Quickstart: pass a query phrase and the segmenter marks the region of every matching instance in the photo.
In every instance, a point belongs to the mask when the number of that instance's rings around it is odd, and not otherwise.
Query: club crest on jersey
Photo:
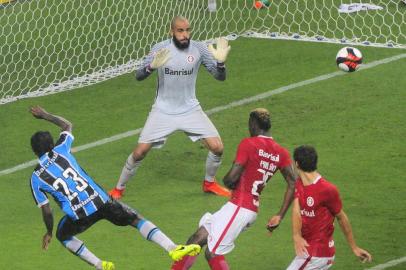
[[[189,55],[187,58],[187,62],[189,63],[193,63],[195,60],[194,56],[193,55]]]
[[[307,200],[307,204],[310,208],[311,207],[314,205],[314,199],[312,197],[308,197]]]

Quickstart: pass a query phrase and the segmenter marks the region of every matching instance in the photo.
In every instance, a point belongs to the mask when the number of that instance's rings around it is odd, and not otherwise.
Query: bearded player
[[[150,76],[154,71],[158,71],[158,84],[156,92],[156,98],[139,138],[138,144],[127,159],[115,188],[109,192],[113,198],[120,199],[123,195],[127,183],[131,177],[135,175],[137,170],[140,166],[141,162],[152,148],[159,148],[163,146],[169,135],[176,131],[182,131],[193,141],[201,141],[209,151],[206,161],[206,172],[202,187],[203,191],[221,196],[230,196],[230,191],[215,182],[216,172],[220,165],[223,152],[223,144],[218,131],[202,109],[195,95],[195,87],[198,72],[201,64],[216,79],[222,81],[226,80],[226,73],[225,62],[230,48],[226,39],[218,39],[216,50],[212,45],[208,46],[204,43],[191,40],[191,28],[189,22],[186,18],[178,16],[172,19],[170,31],[172,38],[159,43],[153,46],[151,53],[147,56],[142,66],[136,73],[137,80],[143,80]]]

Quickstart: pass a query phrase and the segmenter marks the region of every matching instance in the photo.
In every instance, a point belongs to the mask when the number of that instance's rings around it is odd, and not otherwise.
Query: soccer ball
[[[346,72],[353,72],[357,70],[362,62],[363,57],[361,52],[357,49],[352,47],[345,47],[341,49],[340,49],[338,53],[337,52],[336,60],[337,66],[342,70]]]

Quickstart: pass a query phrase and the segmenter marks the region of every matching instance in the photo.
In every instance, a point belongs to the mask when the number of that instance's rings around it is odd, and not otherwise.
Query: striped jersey
[[[49,152],[39,158],[39,163],[32,174],[30,182],[32,194],[35,202],[39,207],[48,203],[48,199],[46,193],[51,194],[61,208],[71,219],[76,220],[86,217],[94,213],[108,201],[109,197],[103,189],[97,185],[94,181],[79,165],[74,157],[71,153],[71,147],[74,137],[70,132],[64,131],[61,134],[54,148]]]
[[[191,111],[195,107],[199,106],[199,102],[196,97],[195,88],[198,71],[201,64],[216,78],[220,80],[221,76],[225,76],[224,70],[222,75],[217,68],[217,63],[208,49],[206,43],[191,40],[188,48],[180,50],[176,47],[172,39],[168,39],[153,46],[150,53],[144,60],[143,67],[150,65],[157,51],[161,49],[166,48],[170,50],[170,58],[163,66],[158,68],[158,83],[156,97],[153,107],[167,114],[180,114]]]

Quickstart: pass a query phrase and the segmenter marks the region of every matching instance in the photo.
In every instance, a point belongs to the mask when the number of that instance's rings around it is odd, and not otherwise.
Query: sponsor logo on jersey
[[[187,62],[189,63],[193,63],[195,60],[194,56],[193,55],[189,55],[187,58]]]
[[[334,240],[330,240],[328,244],[328,245],[330,248],[334,246]]]
[[[271,154],[273,153],[268,153],[262,149],[259,149],[259,156],[264,157],[270,159],[270,160],[275,162],[279,162],[279,154],[277,155]]]
[[[193,68],[189,70],[185,69],[177,70],[173,70],[169,68],[165,68],[164,71],[165,74],[167,75],[171,75],[180,76],[189,75],[193,74]]]
[[[310,208],[311,207],[314,205],[314,199],[311,197],[307,197],[307,204]]]
[[[300,211],[302,216],[312,217],[316,217],[315,216],[314,210],[308,211],[303,209],[301,210]]]
[[[53,152],[53,154],[52,158],[48,160],[46,164],[42,166],[41,167],[40,169],[34,172],[36,176],[37,174],[38,178],[50,165],[54,163],[58,156],[59,155],[55,152]]]
[[[72,206],[71,208],[74,212],[75,211],[78,209],[83,207],[91,201],[92,201],[97,197],[100,195],[95,191],[95,193],[93,194],[85,200],[77,204]]]

